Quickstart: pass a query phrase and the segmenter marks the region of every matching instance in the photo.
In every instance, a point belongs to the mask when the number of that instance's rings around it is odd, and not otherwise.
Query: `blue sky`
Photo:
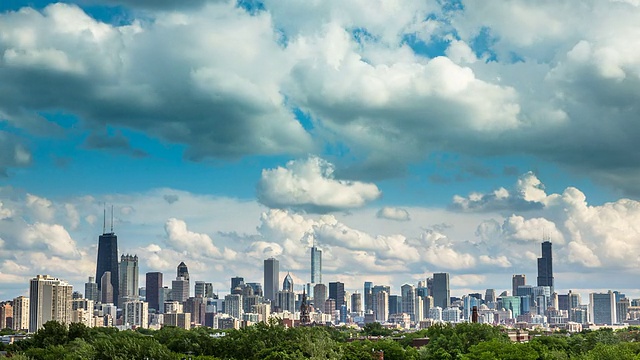
[[[102,206],[106,202],[115,206],[122,251],[139,253],[142,270],[172,271],[179,261],[191,262],[196,276],[207,277],[214,258],[221,278],[209,279],[223,288],[230,276],[257,273],[261,257],[277,256],[300,284],[308,279],[308,233],[325,248],[326,278],[341,279],[353,290],[366,279],[393,284],[416,281],[434,271],[451,271],[459,292],[507,287],[511,272],[534,272],[542,231],[555,233],[560,289],[605,289],[612,274],[620,277],[622,291],[626,275],[640,260],[630,255],[640,250],[638,160],[638,88],[640,81],[637,32],[640,9],[631,2],[590,1],[578,9],[569,2],[534,4],[526,2],[330,2],[310,4],[286,1],[242,2],[197,0],[177,3],[166,1],[84,0],[75,2],[3,1],[0,5],[0,133],[0,279],[7,297],[24,291],[27,278],[44,271],[79,284],[91,274]],[[576,271],[594,273],[591,283],[570,283]],[[402,258],[406,250],[420,255]]]

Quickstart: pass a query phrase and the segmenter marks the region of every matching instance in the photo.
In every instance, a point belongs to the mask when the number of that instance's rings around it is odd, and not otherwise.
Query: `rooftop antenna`
[[[106,203],[103,203],[103,234],[107,233],[106,232]]]
[[[112,235],[114,233],[113,226],[114,218],[114,214],[113,210],[114,208],[112,204],[111,209],[111,231]]]

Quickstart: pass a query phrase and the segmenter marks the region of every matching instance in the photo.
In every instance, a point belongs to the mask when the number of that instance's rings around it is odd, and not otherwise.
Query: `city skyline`
[[[513,291],[513,274],[522,274],[536,284],[540,243],[547,239],[553,243],[553,278],[546,279],[559,292],[605,292],[613,288],[640,299],[635,275],[640,264],[640,151],[637,146],[640,103],[637,91],[640,65],[635,34],[639,30],[640,6],[637,2],[593,0],[580,7],[571,2],[423,1],[398,5],[393,2],[370,3],[242,1],[147,2],[116,0],[31,1],[0,1],[0,121],[0,299],[27,295],[29,279],[40,273],[60,277],[81,290],[89,277],[102,287],[102,271],[96,271],[100,236],[109,238],[104,207],[113,205],[113,239],[119,247],[110,262],[126,254],[137,255],[138,284],[144,284],[146,272],[162,272],[169,286],[181,261],[189,265],[190,284],[203,280],[224,295],[233,276],[260,283],[265,259],[279,260],[277,288],[289,272],[298,291],[310,281],[312,249],[317,244],[318,280],[345,283],[345,290],[361,289],[365,281],[392,286],[392,296],[406,283],[414,284],[434,273],[448,273],[451,295],[483,291],[488,288]],[[110,266],[110,280],[117,303],[121,275],[117,267]]]

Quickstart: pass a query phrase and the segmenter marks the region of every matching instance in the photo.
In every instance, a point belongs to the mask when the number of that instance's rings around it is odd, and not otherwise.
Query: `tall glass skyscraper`
[[[119,274],[118,257],[117,238],[112,228],[110,233],[104,233],[99,236],[98,252],[97,257],[96,279],[98,286],[98,290],[102,291],[101,279],[105,272],[111,272],[110,282],[113,287],[113,300],[116,306],[118,306],[119,292]]]
[[[279,290],[279,261],[273,257],[268,259],[264,260],[264,298],[271,300],[274,304],[277,299],[277,294]]]
[[[120,289],[119,294],[120,298],[119,302],[122,307],[125,301],[129,301],[138,300],[139,288],[138,284],[139,272],[137,255],[123,255],[121,257],[119,267],[119,277]]]
[[[554,282],[552,262],[552,243],[549,241],[544,241],[542,244],[542,256],[537,259],[537,266],[538,270],[537,283],[538,286],[549,286],[552,294],[554,293]]]
[[[311,249],[311,283],[314,284],[318,283],[322,283],[322,250],[318,249],[315,245]]]
[[[434,301],[434,305],[446,310],[450,305],[450,298],[449,277],[449,273],[434,273],[433,278],[433,289],[432,289]]]
[[[163,308],[163,300],[160,293],[163,287],[163,274],[160,272],[147,272],[146,275],[146,300],[149,304],[149,309],[155,309],[157,313],[162,313],[164,309]]]

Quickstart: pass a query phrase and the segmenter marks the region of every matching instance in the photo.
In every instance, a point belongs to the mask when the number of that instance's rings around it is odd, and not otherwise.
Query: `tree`
[[[68,341],[68,330],[66,325],[56,321],[51,320],[45,323],[42,328],[35,333],[33,337],[35,347],[42,348],[46,348],[53,345],[65,345]]]

